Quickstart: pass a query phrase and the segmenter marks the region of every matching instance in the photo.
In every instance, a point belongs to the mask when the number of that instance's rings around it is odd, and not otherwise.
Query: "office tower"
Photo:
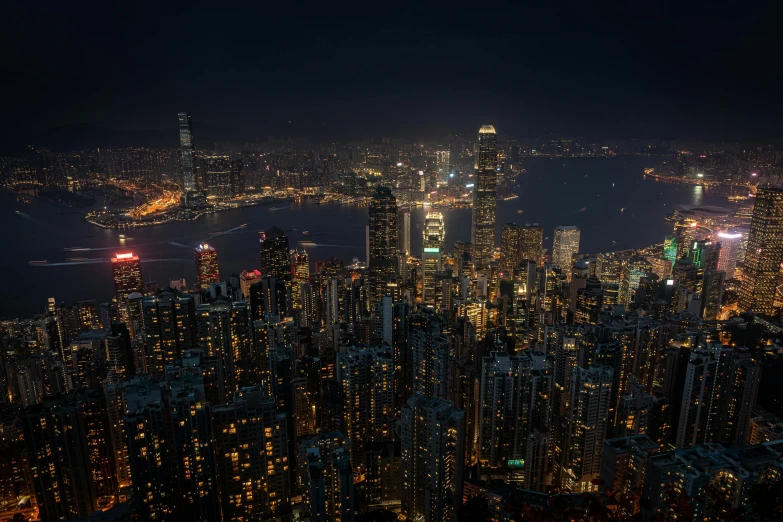
[[[165,366],[174,362],[184,351],[195,347],[197,327],[195,302],[192,296],[185,294],[181,294],[171,289],[165,289],[156,296],[144,298],[142,302],[142,312],[144,327],[144,339],[147,371],[155,378],[163,378]]]
[[[450,363],[450,344],[448,338],[442,334],[440,318],[430,311],[413,314],[410,319],[409,341],[411,357],[411,368],[413,383],[413,392],[428,397],[448,398],[448,374]]]
[[[186,112],[178,113],[180,142],[180,146],[182,157],[183,181],[183,188],[185,192],[194,191],[198,189],[195,173],[195,150],[192,133],[192,124],[191,115]]]
[[[209,154],[202,154],[199,160],[199,166],[201,170],[201,188],[206,190],[208,196],[221,197],[229,197],[233,195],[232,182],[232,169],[229,155],[214,153]]]
[[[436,163],[438,174],[438,181],[441,183],[447,183],[451,172],[450,151],[448,150],[441,150],[436,152]]]
[[[713,520],[722,517],[721,513],[736,512],[743,509],[747,504],[749,494],[757,484],[769,483],[770,477],[776,476],[783,463],[781,456],[783,449],[781,440],[742,448],[730,445],[708,444],[651,455],[647,460],[641,497],[650,501],[649,507],[653,516],[666,520],[682,519],[684,513],[696,520]],[[678,493],[676,501],[672,502],[672,491]]]
[[[354,502],[352,468],[350,458],[348,439],[340,432],[321,431],[316,437],[302,441],[299,446],[299,459],[300,481],[303,487],[303,501],[306,513],[309,506],[310,520],[314,522],[333,522],[352,519]]]
[[[291,308],[290,303],[290,298],[287,287],[284,280],[276,277],[265,276],[255,283],[250,286],[250,296],[249,300],[251,308],[251,315],[254,320],[259,320],[263,319],[268,315],[284,316],[288,315]]]
[[[607,491],[620,492],[630,496],[634,491],[643,486],[646,465],[649,457],[658,453],[659,445],[646,434],[638,434],[608,439],[603,442],[601,471],[600,476]]]
[[[181,498],[178,499],[180,515],[190,520],[209,522],[219,519],[219,502],[215,475],[214,450],[212,440],[212,419],[210,411],[210,404],[206,401],[203,377],[182,373],[179,377],[171,382],[169,396],[167,400],[171,429],[171,436],[173,452],[172,457],[176,463],[177,490]]]
[[[499,270],[505,274],[511,274],[517,268],[522,259],[522,242],[522,227],[512,222],[507,222],[502,225],[501,232],[500,255]]]
[[[478,436],[479,440],[478,459],[481,465],[496,468],[506,465],[509,460],[523,460],[525,456],[525,444],[535,425],[548,425],[550,408],[549,402],[552,390],[552,361],[539,351],[525,350],[521,355],[513,356],[503,352],[494,352],[482,358],[478,418]]]
[[[399,431],[401,444],[403,493],[402,500],[402,514],[411,520],[421,520],[429,522],[455,522],[462,503],[464,453],[464,435],[465,413],[444,400],[417,395],[410,398],[403,408]]]
[[[667,235],[664,240],[663,248],[663,252],[664,258],[668,260],[672,263],[676,262],[678,258],[677,255],[678,246],[677,245],[677,237],[673,235]]]
[[[135,373],[134,355],[131,346],[130,335],[127,326],[123,323],[116,323],[112,325],[111,332],[106,339],[106,362],[107,370],[111,372],[120,381],[124,381],[130,379]]]
[[[675,262],[684,257],[688,257],[688,253],[696,237],[696,230],[698,227],[698,223],[686,220],[680,220],[674,224],[674,234],[676,238],[676,251]]]
[[[767,187],[757,189],[743,272],[743,282],[740,288],[739,303],[739,310],[771,315],[773,312],[776,290],[783,260],[783,189]]]
[[[637,256],[624,263],[620,283],[619,303],[628,306],[634,302],[635,291],[639,286],[639,282],[641,278],[647,276],[651,271],[651,265],[643,256]]]
[[[374,348],[357,349],[356,347],[344,348],[337,355],[337,380],[340,384],[344,401],[344,417],[346,434],[350,443],[351,457],[355,471],[360,475],[364,470],[364,445],[369,442],[379,442],[393,439],[394,407],[394,370],[391,347],[379,346]]]
[[[118,253],[111,259],[113,276],[116,298],[121,311],[124,310],[127,315],[126,302],[129,295],[134,292],[144,293],[144,285],[142,277],[141,264],[139,257],[133,255],[133,253]]]
[[[374,304],[386,293],[386,285],[391,281],[397,270],[397,252],[398,232],[397,219],[398,215],[396,199],[388,187],[378,187],[370,203],[369,210],[369,235],[368,239],[369,253],[369,287],[368,291],[369,303],[374,310]]]
[[[259,270],[242,270],[239,277],[240,279],[239,284],[241,293],[244,299],[248,301],[250,300],[250,286],[260,281],[262,275]]]
[[[706,320],[714,320],[718,319],[721,310],[722,298],[726,274],[722,270],[712,269],[708,269],[704,273],[701,298],[702,300],[701,316]]]
[[[222,516],[222,520],[268,520],[280,516],[289,506],[291,491],[289,468],[293,463],[288,460],[287,421],[285,414],[277,412],[274,398],[267,396],[257,387],[238,390],[230,403],[212,407],[215,456],[215,465]]]
[[[536,265],[540,265],[543,260],[543,228],[537,223],[528,223],[521,227],[520,236],[519,256],[520,260],[525,259],[533,261]]]
[[[442,296],[436,275],[442,268],[441,261],[445,238],[445,229],[443,217],[440,212],[428,212],[425,218],[423,237],[422,270],[423,274],[422,281],[422,303],[426,306],[431,306],[439,310]]]
[[[108,427],[103,412],[105,407],[102,394],[96,391],[80,390],[79,392],[45,400],[43,404],[36,405],[24,410],[19,419],[25,443],[27,460],[31,474],[31,479],[41,520],[53,520],[86,517],[101,506],[110,505],[116,492],[116,485],[112,471]]]
[[[552,264],[560,268],[569,272],[573,264],[573,255],[579,252],[580,236],[580,230],[575,226],[558,226],[554,231],[552,255]]]
[[[231,196],[239,196],[245,192],[245,176],[242,159],[235,159],[230,162],[230,178]]]
[[[473,202],[471,241],[473,245],[473,259],[476,266],[482,268],[488,265],[492,260],[494,251],[497,190],[498,147],[496,130],[490,125],[484,125],[479,129],[476,154],[476,172]]]
[[[292,309],[301,309],[301,301],[300,286],[304,283],[308,283],[310,279],[310,270],[309,257],[306,251],[296,251],[291,254],[292,280],[292,286],[291,290],[292,298]]]
[[[597,477],[600,471],[602,447],[608,428],[608,418],[611,401],[611,392],[613,381],[613,373],[610,368],[599,366],[591,366],[588,370],[578,366],[574,369],[571,378],[571,388],[570,409],[567,419],[566,443],[564,447],[563,469],[559,481],[564,490],[574,492],[586,492],[598,489],[591,481]]]
[[[125,427],[129,464],[132,478],[134,506],[139,520],[146,522],[164,519],[174,514],[178,500],[172,486],[175,479],[175,463],[173,459],[167,421],[167,414],[160,385],[149,381],[140,381],[137,385],[126,388],[123,394],[126,414]]]
[[[263,275],[274,277],[287,283],[291,281],[291,264],[288,238],[280,228],[276,227],[272,228],[261,234],[260,266]]]
[[[627,259],[615,253],[599,253],[596,257],[596,267],[595,276],[604,284],[615,284],[620,285],[623,271],[623,267]]]
[[[401,211],[398,216],[399,231],[398,244],[398,250],[400,253],[411,254],[411,214],[407,211]]]
[[[740,244],[743,237],[741,232],[731,230],[727,230],[718,233],[718,237],[720,241],[721,245],[718,263],[718,269],[726,273],[726,279],[733,279],[736,267]]]
[[[195,262],[198,288],[203,291],[208,290],[211,284],[220,282],[218,262],[218,255],[215,248],[206,243],[201,243],[194,251]]]

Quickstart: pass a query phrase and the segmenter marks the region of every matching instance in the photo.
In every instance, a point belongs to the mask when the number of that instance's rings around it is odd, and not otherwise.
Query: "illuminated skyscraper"
[[[128,322],[128,313],[127,300],[129,295],[134,292],[144,293],[144,285],[142,276],[140,259],[129,252],[127,253],[117,253],[115,257],[111,259],[116,298],[120,316],[123,322]]]
[[[520,235],[519,255],[521,260],[526,259],[534,261],[536,265],[540,265],[543,257],[543,228],[537,223],[527,223],[521,228]]]
[[[446,400],[415,395],[403,407],[400,425],[400,436],[402,460],[402,513],[409,520],[455,522],[462,503],[465,432],[465,413]]]
[[[475,184],[473,201],[472,226],[473,261],[477,267],[482,268],[488,265],[492,260],[494,248],[496,212],[498,150],[497,135],[493,125],[484,125],[479,129],[476,155],[477,155]]]
[[[195,177],[195,148],[193,143],[191,115],[186,112],[178,113],[180,141],[180,147],[182,155],[183,179],[183,187],[185,191],[193,191],[198,188]]]
[[[410,212],[400,212],[398,217],[399,223],[399,251],[409,254],[411,253],[411,249],[410,232],[411,234]]]
[[[202,243],[194,250],[194,254],[197,278],[197,284],[200,290],[208,290],[211,284],[220,282],[217,251],[213,247],[206,243]]]
[[[719,232],[718,235],[721,245],[718,263],[718,269],[725,272],[727,279],[733,279],[736,267],[738,254],[740,245],[743,235],[741,232],[728,230],[727,231]]]
[[[309,256],[305,250],[293,252],[291,256],[292,278],[292,309],[300,309],[302,304],[300,294],[300,288],[303,283],[308,283],[310,279],[310,273]]]
[[[512,222],[507,222],[502,225],[501,234],[499,270],[504,274],[511,274],[513,270],[517,269],[521,260],[521,243],[522,227]]]
[[[664,240],[664,244],[663,248],[664,252],[664,257],[673,263],[677,261],[677,237],[673,235],[667,235]]]
[[[451,170],[450,165],[450,150],[443,150],[441,151],[436,151],[436,160],[438,172],[438,181],[442,183],[447,183],[448,181],[449,174]]]
[[[436,273],[442,269],[441,261],[445,238],[445,227],[443,217],[440,212],[428,212],[425,218],[423,237],[422,270],[423,274],[422,281],[422,301],[424,305],[432,306],[439,310],[442,293],[438,287],[439,282],[436,277]]]
[[[289,241],[283,230],[277,227],[273,227],[260,235],[261,249],[260,259],[261,271],[264,276],[272,276],[287,283],[292,280],[291,273],[291,266],[289,246]]]
[[[277,412],[274,398],[267,396],[257,387],[241,389],[234,396],[233,402],[212,408],[215,455],[215,467],[222,514],[222,520],[274,520],[288,507],[291,491],[289,476],[288,446],[285,414]]]
[[[740,289],[739,306],[740,311],[750,311],[763,314],[772,314],[776,289],[783,259],[783,188],[759,188],[756,195],[743,273],[743,282]]]
[[[391,281],[397,270],[398,227],[397,222],[398,215],[396,199],[388,187],[379,187],[370,202],[369,213],[369,300],[370,308],[374,309],[375,302],[379,300],[386,292],[386,285]]]
[[[573,262],[573,255],[579,252],[580,236],[580,230],[575,226],[558,226],[554,233],[552,255],[552,264],[570,272]]]
[[[201,180],[203,185],[201,188],[206,190],[209,196],[227,197],[233,195],[232,180],[236,179],[235,173],[232,170],[230,155],[213,153],[211,154],[202,154],[199,159],[199,165],[201,169]]]

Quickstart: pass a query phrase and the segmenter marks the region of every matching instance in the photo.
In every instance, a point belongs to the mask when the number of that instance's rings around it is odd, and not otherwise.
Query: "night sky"
[[[4,98],[0,130],[4,149],[30,142],[53,146],[140,145],[177,146],[176,113],[185,109],[193,114],[198,147],[218,139],[249,140],[275,133],[323,140],[369,136],[435,137],[450,132],[474,132],[481,123],[492,123],[503,133],[528,136],[551,132],[592,135],[734,139],[779,137],[783,111],[781,100],[781,2],[687,2],[601,2],[554,2],[552,6],[503,5],[495,2],[456,2],[435,7],[410,6],[405,3],[369,2],[348,6],[339,3],[257,2],[239,7],[232,2],[130,2],[93,4],[20,2],[4,3],[0,32]]]

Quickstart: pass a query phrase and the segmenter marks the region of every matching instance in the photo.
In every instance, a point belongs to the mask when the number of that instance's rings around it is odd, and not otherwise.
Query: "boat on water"
[[[48,260],[32,260],[34,261],[29,261],[29,264],[32,265],[40,265],[47,264],[48,262]]]
[[[304,235],[309,235],[309,231],[307,230],[306,230],[301,233]]]
[[[77,261],[84,261],[88,259],[89,258],[81,257],[75,257],[73,258],[67,258],[64,260],[70,262]]]
[[[119,234],[119,238],[121,239],[125,239],[127,237],[123,234]]]
[[[312,241],[299,241],[298,244],[304,246],[316,246],[316,243]]]

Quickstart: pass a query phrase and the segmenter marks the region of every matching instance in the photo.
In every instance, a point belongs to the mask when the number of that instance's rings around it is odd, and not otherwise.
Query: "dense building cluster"
[[[563,520],[613,513],[676,520],[685,509],[696,519],[709,519],[719,513],[747,514],[752,488],[782,480],[783,421],[757,409],[763,353],[737,342],[736,330],[747,327],[739,312],[750,312],[771,329],[781,305],[780,277],[783,260],[783,189],[759,187],[745,235],[680,214],[664,244],[627,252],[582,253],[577,226],[557,226],[551,251],[544,251],[544,229],[537,224],[495,223],[503,156],[494,127],[485,124],[475,140],[472,240],[447,246],[444,216],[435,208],[424,217],[421,252],[411,251],[411,215],[402,204],[409,189],[378,180],[370,185],[365,262],[348,265],[338,259],[311,260],[307,252],[292,248],[284,230],[274,226],[261,235],[258,266],[227,276],[219,271],[218,250],[204,242],[194,250],[197,280],[190,288],[182,281],[161,289],[144,283],[139,255],[119,251],[111,260],[115,298],[106,304],[88,300],[67,305],[52,299],[36,318],[3,322],[0,364],[0,519],[80,520],[309,521],[350,522],[383,510],[402,520],[437,522],[473,518],[505,522],[544,512]],[[197,169],[189,114],[180,114],[182,174],[187,191],[198,191],[202,173],[232,194],[232,161],[215,157],[210,171]],[[436,156],[436,174],[447,185],[457,155],[444,150]]]

